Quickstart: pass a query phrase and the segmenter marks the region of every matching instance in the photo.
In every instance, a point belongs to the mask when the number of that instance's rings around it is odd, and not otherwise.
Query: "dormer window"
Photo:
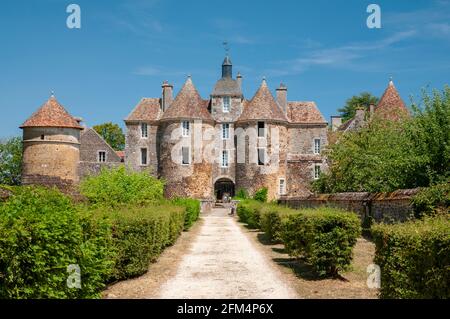
[[[190,122],[188,121],[183,121],[182,124],[182,136],[185,137],[189,137],[190,135]]]
[[[230,110],[231,100],[229,96],[225,96],[227,97],[223,97],[223,112],[226,113],[230,112]]]

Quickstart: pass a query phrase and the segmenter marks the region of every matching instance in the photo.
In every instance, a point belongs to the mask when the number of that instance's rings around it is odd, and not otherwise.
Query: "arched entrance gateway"
[[[214,185],[214,191],[216,198],[217,201],[222,201],[222,200],[225,194],[226,195],[233,197],[235,194],[235,186],[232,180],[231,180],[227,178],[222,178],[218,180],[217,180]]]

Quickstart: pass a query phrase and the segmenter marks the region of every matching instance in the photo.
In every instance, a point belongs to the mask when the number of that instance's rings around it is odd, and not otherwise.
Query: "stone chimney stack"
[[[338,129],[342,124],[342,117],[340,116],[331,116],[331,128],[333,132],[338,130]]]
[[[239,71],[236,78],[236,80],[238,84],[240,89],[242,89],[242,76]]]
[[[173,85],[169,84],[167,81],[164,81],[162,85],[162,110],[163,112],[167,110],[167,108],[169,108],[173,100]]]
[[[279,106],[280,106],[284,113],[285,115],[287,112],[287,87],[282,83],[281,83],[279,88],[276,89],[276,100]]]

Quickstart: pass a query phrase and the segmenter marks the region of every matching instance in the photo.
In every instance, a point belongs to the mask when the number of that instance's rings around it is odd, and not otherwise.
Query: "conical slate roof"
[[[203,100],[194,85],[190,77],[189,76],[187,80],[173,102],[167,110],[166,110],[160,120],[190,119],[200,119],[206,121],[211,121],[213,120],[210,114],[207,109],[208,101]]]
[[[387,119],[395,120],[399,119],[400,116],[409,115],[409,112],[405,104],[401,98],[392,80],[391,79],[388,86],[375,109],[375,113]]]
[[[263,80],[261,86],[255,94],[253,98],[246,104],[241,115],[238,120],[238,122],[257,120],[280,121],[285,122],[289,121],[281,109],[275,101],[269,89],[265,80]]]
[[[80,125],[65,109],[56,99],[53,94],[46,103],[42,106],[29,118],[24,122],[20,128],[33,127],[55,127],[70,128],[83,129]]]

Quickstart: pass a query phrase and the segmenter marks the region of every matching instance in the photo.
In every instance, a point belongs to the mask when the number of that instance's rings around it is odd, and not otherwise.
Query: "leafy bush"
[[[299,213],[300,211],[286,207],[275,205],[271,205],[263,208],[263,213],[261,219],[260,226],[261,224],[261,230],[265,232],[266,235],[269,240],[275,242],[279,242],[282,240],[281,235],[282,225],[282,221],[290,215]]]
[[[306,262],[312,265],[315,271],[320,275],[329,275],[333,276],[337,275],[339,271],[344,270],[350,265],[352,258],[352,249],[361,233],[360,220],[357,215],[331,208],[320,208],[313,210],[303,210],[296,214],[289,215],[283,222],[281,232],[281,236],[286,249],[291,256],[300,256],[304,257]]]
[[[42,188],[22,187],[14,189],[14,195],[7,201],[0,206],[0,298],[92,298],[99,297],[99,292],[103,287],[111,269],[110,234],[108,225],[102,222],[94,223],[84,216],[79,214],[69,199],[58,191]],[[67,267],[72,264],[80,265],[81,273],[81,289],[68,288],[67,283],[68,276]]]
[[[243,188],[240,188],[236,194],[235,198],[240,199],[248,199],[249,197],[247,190]]]
[[[200,207],[200,203],[198,200],[192,199],[183,198],[173,199],[172,203],[176,205],[181,206],[185,208],[185,217],[184,230],[189,230],[189,229],[199,217],[201,208]]]
[[[15,137],[8,140],[2,141],[0,139],[0,184],[11,185],[20,185],[21,180],[22,162],[22,137]]]
[[[412,202],[416,217],[420,217],[424,215],[433,215],[436,211],[441,209],[448,212],[448,208],[450,205],[450,182],[441,184],[435,185],[431,187],[423,189],[416,195],[413,197]]]
[[[381,269],[381,283],[380,298],[441,298],[446,299],[450,298],[450,220],[448,216],[426,217],[422,220],[416,220],[401,224],[389,225],[373,225],[373,236],[376,246],[376,253],[374,261]]]
[[[237,213],[239,217],[240,221],[247,224],[249,228],[256,229],[260,228],[261,210],[263,208],[264,204],[258,201],[254,200],[244,200],[239,203],[237,209]]]
[[[88,177],[81,182],[80,189],[81,193],[87,198],[91,204],[115,207],[125,204],[131,203],[136,205],[153,204],[160,202],[163,198],[164,182],[155,178],[147,172],[134,172],[122,166],[117,168],[107,169],[102,169],[99,175]]]
[[[268,196],[268,189],[266,188],[262,188],[256,192],[254,196],[254,200],[256,200],[264,203],[267,202]]]

